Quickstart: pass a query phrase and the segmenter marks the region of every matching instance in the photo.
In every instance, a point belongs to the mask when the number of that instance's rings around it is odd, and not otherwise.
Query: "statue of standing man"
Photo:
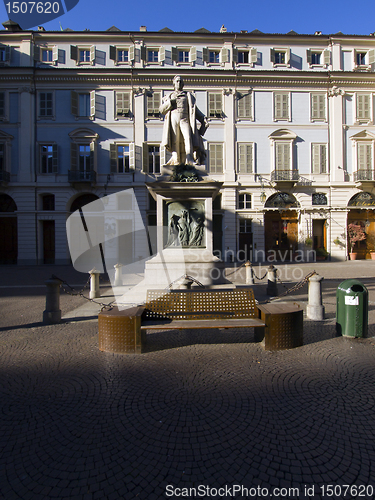
[[[196,106],[194,96],[189,92],[183,91],[184,82],[180,75],[176,75],[173,80],[174,86],[174,91],[163,98],[160,108],[160,112],[167,116],[164,123],[163,136],[161,146],[165,146],[167,150],[172,152],[172,157],[168,162],[169,165],[194,165],[195,162],[202,162],[205,156],[205,152],[202,137],[208,126],[207,118],[203,114]],[[197,119],[201,124],[198,130],[197,126]]]

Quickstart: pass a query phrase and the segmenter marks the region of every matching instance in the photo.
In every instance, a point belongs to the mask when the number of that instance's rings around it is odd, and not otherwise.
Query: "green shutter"
[[[117,145],[113,143],[111,143],[110,146],[110,169],[111,173],[116,173],[117,171]]]
[[[232,51],[232,56],[233,62],[237,63],[238,61],[238,50],[237,48],[233,48]]]
[[[109,50],[109,56],[111,60],[117,61],[117,51],[115,46],[110,45]]]
[[[209,62],[209,50],[206,46],[202,51],[203,61],[207,63]]]
[[[76,143],[72,142],[71,145],[70,167],[71,171],[76,171],[78,162],[77,163],[78,146]]]
[[[75,91],[71,91],[71,112],[74,116],[78,116],[78,93]]]
[[[196,47],[191,47],[190,52],[190,62],[195,62],[197,58],[197,51]]]
[[[96,97],[95,90],[94,90],[90,92],[90,116],[93,117],[95,116],[96,106]]]
[[[53,153],[52,160],[52,169],[54,173],[57,173],[58,171],[58,148],[57,144],[53,144],[52,147],[52,155]]]
[[[6,45],[5,48],[5,60],[6,62],[10,62],[11,58],[11,47],[8,45]]]
[[[171,55],[172,61],[177,62],[178,62],[178,51],[177,47],[172,47],[171,50]]]
[[[307,49],[306,52],[307,61],[310,65],[311,63],[311,49]]]
[[[140,54],[141,60],[146,61],[147,59],[147,53],[146,48],[145,46],[141,46],[140,50]]]
[[[73,60],[77,61],[78,59],[78,51],[77,46],[71,45],[70,48],[70,58]]]
[[[275,51],[272,47],[270,50],[270,59],[272,63],[275,63]]]

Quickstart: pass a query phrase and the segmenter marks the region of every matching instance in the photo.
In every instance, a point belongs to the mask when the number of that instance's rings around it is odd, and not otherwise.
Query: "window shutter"
[[[290,170],[290,145],[289,143],[285,143],[279,142],[280,143],[276,143],[276,170]]]
[[[286,50],[285,59],[286,59],[285,63],[289,65],[290,64],[291,54],[291,50],[290,48]]]
[[[258,57],[257,48],[251,48],[250,51],[250,61],[248,62],[255,64],[257,63]]]
[[[159,113],[160,103],[161,105],[161,100],[160,98],[161,96],[160,92],[155,92],[153,95],[153,103],[154,113],[157,114]]]
[[[234,48],[232,50],[232,56],[233,62],[237,63],[238,61],[238,49]]]
[[[331,59],[331,52],[329,50],[325,49],[322,53],[323,57],[323,63],[326,65],[330,65]]]
[[[178,51],[177,47],[172,47],[171,50],[171,55],[172,61],[177,62],[178,62]]]
[[[53,144],[52,147],[52,167],[53,173],[57,173],[58,171],[58,148],[57,144]]]
[[[249,94],[242,95],[240,94],[238,98],[238,117],[241,118],[251,118],[251,94],[247,93]]]
[[[76,143],[72,142],[71,145],[71,156],[70,167],[71,171],[76,171],[77,169],[77,162],[78,146]]]
[[[319,174],[320,172],[320,145],[318,144],[312,144],[312,173],[315,174]]]
[[[359,143],[358,146],[358,170],[371,170],[372,168],[372,144]]]
[[[117,54],[116,47],[111,45],[110,44],[109,51],[109,56],[111,60],[117,61]]]
[[[364,95],[363,98],[364,113],[364,117],[366,120],[370,120],[370,95]]]
[[[253,169],[252,167],[253,165],[253,145],[251,144],[241,143],[243,144],[239,144],[238,156],[239,163],[238,168],[239,166],[239,172],[242,173],[252,173]]]
[[[95,61],[96,52],[96,48],[95,46],[91,46],[90,49],[90,62],[93,64]]]
[[[220,53],[220,61],[223,63],[229,62],[229,49],[225,47],[222,47]]]
[[[319,104],[319,118],[321,119],[325,119],[326,117],[325,104],[326,102],[325,95],[320,95],[318,96]]]
[[[165,48],[163,45],[161,48],[160,46],[159,53],[159,62],[165,61]]]
[[[77,46],[71,45],[70,48],[70,58],[73,60],[77,61],[78,59],[78,51]]]
[[[370,65],[375,63],[375,49],[371,49],[370,51],[369,49],[368,55],[369,63]]]
[[[209,49],[206,47],[204,47],[202,52],[203,56],[203,61],[207,63],[209,62]]]
[[[272,47],[270,50],[270,58],[272,63],[275,63],[275,51]]]
[[[111,143],[110,146],[110,169],[111,173],[116,173],[117,171],[117,145],[113,143]]]
[[[129,47],[129,61],[134,61],[135,59],[135,49],[134,45],[133,45]]]
[[[58,46],[53,46],[53,60],[54,62],[58,62]]]
[[[142,145],[143,160],[143,164],[142,167],[143,172],[148,173],[149,167],[149,156],[148,145],[145,141]]]
[[[357,95],[357,120],[370,120],[371,109],[370,106],[370,95]]]
[[[196,47],[191,47],[190,52],[190,62],[195,62],[197,59],[197,51]]]
[[[134,142],[133,142],[129,144],[129,166],[130,170],[135,170],[135,146]]]
[[[306,52],[307,61],[310,65],[311,63],[311,49],[307,49]]]
[[[95,143],[94,141],[90,143],[90,171],[94,171],[95,169]]]
[[[289,95],[287,94],[283,94],[282,97],[282,118],[284,119],[288,119],[289,117]]]
[[[95,116],[96,98],[95,90],[94,90],[90,92],[90,116],[93,117]]]
[[[78,93],[75,91],[71,91],[71,112],[74,116],[78,116]]]
[[[34,61],[36,62],[40,62],[41,58],[40,55],[41,51],[40,47],[39,47],[35,45],[34,48]]]
[[[145,46],[141,46],[140,51],[141,60],[146,61],[147,59],[147,53],[146,48]]]
[[[319,102],[318,95],[312,95],[312,119],[317,119],[319,116]]]
[[[320,161],[321,173],[323,174],[327,173],[327,157],[326,153],[327,149],[325,144],[321,144],[323,145],[320,145]]]

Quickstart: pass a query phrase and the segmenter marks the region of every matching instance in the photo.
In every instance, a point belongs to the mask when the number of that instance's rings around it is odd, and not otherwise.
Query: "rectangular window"
[[[290,64],[291,51],[290,48],[271,48],[270,53],[271,62],[272,62],[274,66],[284,66],[288,67]]]
[[[209,171],[212,173],[222,173],[223,171],[223,144],[219,143],[210,143],[209,146]]]
[[[42,118],[49,118],[53,117],[53,93],[51,92],[40,92],[39,95],[39,116]]]
[[[5,47],[0,47],[0,63],[6,62],[6,51]]]
[[[366,58],[367,52],[356,52],[356,62],[357,66],[366,65]]]
[[[223,113],[222,104],[222,95],[221,93],[217,93],[209,92],[208,98],[209,96],[208,106],[209,104],[208,116],[211,118],[222,118]]]
[[[160,117],[160,112],[159,110],[161,102],[161,96],[160,92],[154,92],[147,95],[147,116],[150,117]]]
[[[280,171],[291,170],[291,146],[290,142],[275,142],[275,170]]]
[[[82,63],[86,62],[90,62],[90,50],[88,49],[80,49],[79,52],[79,62]]]
[[[220,61],[220,51],[210,50],[209,53],[209,57],[208,62],[211,63],[219,63]]]
[[[42,210],[45,211],[54,211],[55,209],[55,197],[53,194],[49,194],[47,195],[43,195],[42,200]]]
[[[53,62],[53,50],[51,49],[41,49],[41,61],[44,62]]]
[[[372,153],[373,146],[372,148],[372,143],[358,143],[357,148],[357,152],[358,156],[357,161],[358,166],[358,170],[372,170],[373,166]]]
[[[49,145],[40,145],[40,174],[51,174],[57,172],[57,144]]]
[[[286,59],[285,55],[286,56],[285,52],[279,52],[275,51],[275,64],[285,64]]]
[[[251,209],[251,194],[239,194],[239,203],[238,208],[241,209]]]
[[[117,52],[117,61],[120,62],[129,62],[129,50],[125,49],[118,49]]]
[[[240,51],[239,49],[238,54],[238,61],[236,61],[240,64],[248,64],[249,62],[249,52],[247,51]]]
[[[0,118],[4,118],[5,116],[5,94],[4,92],[0,92]]]
[[[312,94],[311,97],[311,120],[314,121],[325,121],[326,119],[326,98],[325,94]]]
[[[368,122],[371,120],[372,109],[371,108],[371,102],[372,96],[369,94],[357,94],[357,100],[356,98],[357,106],[357,121],[361,121]]]
[[[321,53],[319,52],[312,52],[311,55],[311,64],[314,65],[320,65],[321,63]]]
[[[238,143],[238,173],[253,173],[253,143]]]
[[[90,145],[79,145],[78,165],[79,171],[81,174],[81,178],[85,180],[87,174],[91,171],[91,156]]]
[[[153,146],[147,146],[148,158],[148,172],[151,173],[156,174],[160,174],[160,148],[161,147],[152,145]]]
[[[187,50],[179,50],[178,55],[178,62],[181,63],[188,63],[190,62],[189,51]]]
[[[312,144],[312,173],[317,174],[327,174],[327,144]]]
[[[252,220],[250,219],[245,219],[241,218],[239,221],[239,232],[242,233],[251,233],[252,231]]]
[[[130,115],[130,100],[131,96],[130,92],[117,92],[117,90],[115,94],[116,104],[116,117],[118,118],[125,117],[129,117]]]
[[[79,110],[78,116],[83,117],[89,117],[90,115],[90,94],[79,94],[78,97]]]
[[[10,62],[10,55],[11,47],[7,45],[2,45],[1,43],[0,48],[0,63],[3,67],[5,64]]]
[[[241,119],[247,119],[252,120],[252,93],[249,92],[245,94],[238,94],[237,99],[237,117]]]
[[[130,149],[129,145],[117,145],[117,172],[120,173],[126,173],[130,171]]]
[[[154,49],[149,49],[147,52],[147,62],[151,63],[155,63],[159,62],[159,51]]]
[[[274,96],[274,119],[277,120],[289,120],[290,118],[289,93],[275,93]]]

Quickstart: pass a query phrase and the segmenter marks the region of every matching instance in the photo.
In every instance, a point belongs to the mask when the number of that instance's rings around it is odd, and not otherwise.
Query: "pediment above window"
[[[83,140],[87,140],[90,142],[96,142],[100,135],[94,132],[91,129],[81,128],[73,131],[69,133],[69,137],[71,138],[73,142],[80,142]]]
[[[289,140],[295,140],[297,137],[297,135],[291,131],[287,129],[278,129],[269,136],[269,139],[278,140],[276,139]]]
[[[350,139],[354,140],[373,140],[375,139],[375,135],[372,133],[366,130],[364,130],[350,137]]]

